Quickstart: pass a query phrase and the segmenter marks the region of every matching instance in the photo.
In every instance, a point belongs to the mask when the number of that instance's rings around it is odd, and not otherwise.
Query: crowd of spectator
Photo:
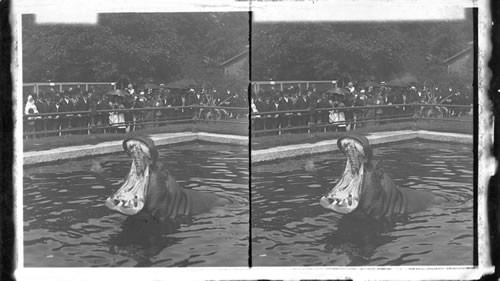
[[[296,87],[280,90],[274,88],[257,92],[252,92],[251,97],[252,125],[255,132],[267,130],[255,136],[264,135],[314,131],[341,131],[352,130],[364,126],[378,125],[387,122],[393,122],[410,118],[415,115],[417,110],[423,107],[414,104],[440,104],[444,106],[452,104],[459,105],[472,105],[472,97],[469,91],[460,91],[449,88],[445,90],[440,90],[436,88],[431,89],[427,87],[418,88],[414,86],[402,87],[389,87],[385,82],[381,82],[378,87],[355,87],[351,81],[345,88],[336,88],[325,91],[319,91],[313,86],[308,89],[300,89]],[[448,117],[462,115],[468,112],[469,108],[453,108],[448,111]],[[396,105],[391,107],[358,108],[373,105]],[[295,111],[286,113],[281,111]]]
[[[24,129],[26,133],[40,132],[35,136],[52,136],[70,134],[87,134],[93,132],[100,133],[132,131],[143,128],[161,126],[171,121],[210,118],[210,109],[202,109],[195,106],[215,106],[248,108],[247,92],[231,93],[227,91],[221,93],[209,92],[203,89],[136,89],[130,83],[119,95],[107,92],[83,91],[78,88],[70,88],[64,92],[51,91],[44,93],[26,95],[24,112],[25,116]],[[308,89],[292,87],[283,90],[271,89],[251,93],[252,131],[256,132],[266,130],[263,135],[315,131],[343,131],[410,118],[423,108],[414,104],[472,105],[471,91],[451,89],[440,90],[414,86],[402,87],[388,87],[383,81],[376,87],[355,87],[350,81],[345,88],[336,88],[325,91],[317,90],[314,85]],[[246,113],[235,110],[217,110],[218,118],[233,118],[246,117]],[[450,107],[446,111],[447,117],[464,115],[471,109]],[[392,107],[365,108],[372,105],[396,105]],[[25,134],[28,138],[34,134]]]
[[[54,90],[44,93],[26,95],[24,112],[25,116],[24,129],[25,133],[42,132],[38,136],[51,136],[71,134],[87,134],[93,132],[99,133],[133,131],[141,128],[161,126],[172,120],[191,120],[195,118],[203,118],[199,108],[194,107],[199,106],[248,107],[247,96],[246,92],[238,93],[231,93],[227,90],[223,93],[209,92],[203,89],[167,89],[163,87],[158,89],[136,89],[130,83],[127,88],[120,91],[99,93],[95,91],[83,91],[78,88],[70,88],[62,93]],[[238,111],[226,110],[224,118],[238,118],[244,116]],[[127,111],[127,109],[156,108],[161,108],[156,110],[133,110]],[[34,134],[26,134],[28,138]],[[115,112],[114,109],[124,109]]]

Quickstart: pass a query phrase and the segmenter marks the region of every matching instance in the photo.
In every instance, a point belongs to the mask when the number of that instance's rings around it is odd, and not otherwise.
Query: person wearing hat
[[[380,84],[380,88],[382,92],[384,92],[388,90],[388,89],[387,85],[385,81],[382,81]]]
[[[184,95],[186,98],[186,102],[185,100],[184,105],[195,106],[202,106],[207,103],[207,100],[205,99],[205,95],[200,92],[199,90],[189,89],[188,94]],[[192,117],[197,114],[199,114],[199,110],[195,110],[193,107],[184,109],[185,113],[186,116],[190,116]]]
[[[266,112],[272,112],[277,111],[277,107],[275,104],[274,100],[272,100],[272,94],[268,92],[264,92],[264,97],[263,110]],[[273,130],[277,128],[277,114],[268,114],[265,116],[264,127],[267,130]],[[272,131],[274,132],[269,132],[265,134],[267,135],[273,135],[277,134],[277,131]]]
[[[256,112],[265,112],[266,110],[263,98],[263,94],[264,93],[260,92],[256,94],[256,99],[254,99],[254,104]],[[263,116],[259,114],[260,115],[256,115],[254,121],[255,127],[254,127],[256,132],[260,131],[265,129],[264,125],[265,123],[265,116]],[[262,134],[260,134],[255,134],[255,136],[258,136]]]
[[[330,105],[328,96],[326,92],[323,92],[320,97],[316,100],[316,109],[317,107],[316,114],[316,124],[319,125],[323,125],[328,123],[329,117],[329,113],[326,109],[330,108]],[[326,129],[326,127],[321,127],[320,126],[319,131],[324,132]]]
[[[56,115],[49,115],[51,116],[47,116],[46,125],[47,132],[48,131],[53,131],[58,130],[58,120],[56,119]],[[47,113],[56,113],[57,109],[55,100],[55,96],[51,96],[46,99],[47,107]],[[57,133],[52,132],[54,133],[48,133],[47,136],[55,136],[59,134]]]
[[[306,123],[311,125],[316,124],[317,116],[316,112],[315,111],[317,107],[317,103],[318,99],[316,93],[311,89],[309,89],[306,94],[307,96],[309,113],[308,115],[309,117]],[[312,128],[310,130],[312,133],[314,129]]]
[[[355,86],[354,88],[353,82],[348,82],[348,84],[346,88],[350,93],[353,93],[355,90]]]
[[[173,115],[175,118],[180,117],[182,113],[181,110],[181,109],[175,107],[183,106],[182,105],[182,101],[181,96],[179,91],[175,91],[172,93],[172,97],[171,106],[175,108],[173,114]],[[147,117],[147,114],[146,115]]]
[[[281,96],[278,107],[278,111],[288,111],[292,110],[293,105],[288,91],[281,92]],[[290,119],[292,114],[290,113],[280,113],[279,117],[278,118],[278,124],[279,128],[284,129],[290,127]],[[280,134],[282,134],[287,131],[280,131]]]
[[[374,97],[373,104],[378,106],[383,105],[385,104],[385,100],[384,95],[382,91],[378,91],[375,95]],[[375,109],[375,125],[380,125],[382,122],[379,120],[383,118],[382,117],[384,113],[384,109],[380,108],[376,108],[378,109]]]
[[[333,125],[327,127],[327,131],[346,131],[346,127],[344,110],[340,109],[345,107],[344,103],[342,101],[343,97],[340,95],[335,95],[329,98],[330,109],[329,114],[329,123]]]
[[[35,104],[38,110],[38,114],[48,113],[48,105],[46,100],[45,99],[45,94],[41,93],[40,93],[37,98]],[[37,118],[35,121],[35,127],[37,132],[42,132],[47,130],[46,128],[46,124],[47,116],[42,116],[44,117]],[[37,136],[45,136],[45,134],[41,134]]]
[[[129,83],[126,89],[125,90],[129,92],[130,95],[134,95],[135,93],[135,88],[134,90],[133,85]]]
[[[309,106],[309,100],[307,94],[308,93],[304,91],[300,91],[296,101],[293,108],[295,110],[306,110]],[[294,126],[303,127],[301,126],[306,126],[309,119],[309,115],[308,112],[299,112],[293,117],[294,119]],[[294,132],[303,133],[307,132],[307,129],[298,129]]]
[[[74,106],[71,100],[70,99],[70,93],[66,90],[63,95],[63,98],[60,103],[58,110],[58,112],[65,112],[69,113],[74,111]],[[63,130],[68,129],[72,127],[72,114],[65,114],[60,117],[61,126],[61,130]],[[67,135],[72,133],[66,132],[61,132],[62,135]]]
[[[354,111],[350,108],[354,107],[354,106],[357,93],[356,91],[354,92],[345,94],[343,99],[343,103],[346,108],[344,112],[345,119],[346,123],[346,129],[352,130],[354,126]]]
[[[366,124],[363,123],[366,110],[367,109],[358,109],[354,110],[354,118],[355,120],[353,128],[354,129],[361,127],[362,127]],[[366,94],[366,93],[365,89],[361,90],[358,96],[356,97],[354,105],[356,107],[362,107],[366,106],[368,98]]]
[[[135,131],[138,129],[142,128],[142,124],[144,119],[144,111],[134,111],[134,125],[133,130]],[[146,100],[144,95],[139,94],[135,99],[133,105],[132,109],[140,109],[144,108],[146,104]]]
[[[254,100],[254,104],[257,111],[258,112],[260,113],[269,111],[269,105],[266,101],[266,96],[268,96],[268,93],[264,91],[265,92],[260,92],[256,95],[256,99]],[[255,127],[256,131],[268,129],[270,127],[269,122],[269,116],[268,114],[264,115],[260,114],[256,116],[255,121]],[[267,135],[267,133],[261,133],[257,135]]]
[[[87,115],[85,114],[79,113],[75,118],[75,127],[77,127],[86,128],[79,131],[74,132],[77,134],[82,134],[87,132],[88,123],[89,119]],[[86,95],[82,95],[78,97],[78,100],[75,106],[75,111],[89,111],[90,107],[88,100],[88,96]]]
[[[397,96],[396,98],[396,93],[393,89],[389,88],[386,88],[385,95],[385,104],[389,105],[393,105],[396,104]],[[397,117],[398,111],[399,110],[395,107],[389,107],[384,109],[385,113],[387,117],[392,118]]]
[[[102,110],[107,110],[111,109],[106,95],[101,95],[101,96],[97,98],[96,105],[96,112],[95,123],[97,127],[109,126],[109,113],[107,112],[99,112]],[[95,130],[99,133],[105,132],[108,130],[105,128],[98,128]]]

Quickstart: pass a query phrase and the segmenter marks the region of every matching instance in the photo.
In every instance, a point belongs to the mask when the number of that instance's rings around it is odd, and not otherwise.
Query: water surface
[[[208,213],[197,215],[180,222],[160,224],[128,219],[125,215],[111,211],[104,206],[105,199],[119,188],[130,168],[131,160],[125,152],[84,159],[65,161],[49,165],[25,167],[23,180],[24,220],[24,266],[76,266],[80,267],[99,266],[248,266],[248,177],[248,152],[246,146],[221,145],[195,142],[159,147],[159,156],[181,187],[229,195],[238,200],[238,204],[218,208]]]
[[[251,189],[252,207],[252,260],[254,266],[298,266],[425,265],[471,265],[473,261],[473,161],[472,146],[468,145],[418,141],[384,145],[374,148],[374,158],[399,186],[430,191],[450,199],[453,203],[432,207],[425,211],[409,215],[406,219],[393,224],[387,224],[340,215],[319,206],[319,198],[334,186],[344,169],[346,158],[339,152],[328,153],[252,166],[252,185]],[[318,171],[314,174],[306,172],[304,167],[307,160],[313,160]]]

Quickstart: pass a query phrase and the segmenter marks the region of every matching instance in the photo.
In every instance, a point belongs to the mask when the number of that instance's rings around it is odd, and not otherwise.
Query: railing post
[[[96,132],[95,125],[96,127],[95,122],[95,112],[93,109],[91,112],[90,125],[91,129],[90,132],[91,134],[95,134]]]
[[[413,124],[413,130],[416,131],[418,130],[417,123],[419,117],[418,115],[414,113],[413,118],[414,123]]]
[[[199,113],[199,106],[195,106],[193,112],[193,125],[192,132],[197,133],[198,131],[197,124],[198,126],[198,117],[197,113]]]

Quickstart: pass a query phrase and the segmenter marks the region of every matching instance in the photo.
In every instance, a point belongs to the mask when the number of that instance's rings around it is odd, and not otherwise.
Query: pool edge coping
[[[102,143],[63,147],[49,150],[23,152],[23,166],[39,164],[91,156],[108,154],[122,151],[122,140],[117,141],[107,141]],[[298,144],[274,147],[266,149],[255,150],[251,151],[251,163],[256,163],[326,152],[334,151],[338,150],[336,143],[338,139],[333,139],[312,143]],[[377,132],[366,134],[371,144],[382,144],[408,140],[419,138],[428,140],[464,143],[472,143],[473,139],[472,135],[464,134],[439,132],[423,130],[401,130],[396,131]],[[158,146],[198,140],[226,144],[245,145],[249,143],[248,136],[221,134],[202,132],[181,132],[149,135]]]
[[[62,147],[48,150],[23,152],[23,166],[40,164],[53,162],[61,160],[66,160],[97,155],[102,155],[123,151],[122,140],[118,141],[108,141],[96,144],[89,144],[83,145]],[[173,144],[198,140],[224,144],[244,145],[248,144],[248,137],[236,135],[220,134],[201,132],[181,132],[179,133],[174,133],[154,134],[149,136],[155,143],[158,146]]]
[[[251,164],[282,159],[291,158],[304,155],[308,155],[326,152],[337,151],[337,139],[333,139],[314,143],[298,144],[274,147],[270,148],[251,151]],[[424,130],[400,130],[402,131],[376,132],[367,134],[366,136],[372,145],[396,142],[414,139],[418,138],[428,140],[459,143],[473,143],[473,138],[472,134],[463,134],[439,132]]]

